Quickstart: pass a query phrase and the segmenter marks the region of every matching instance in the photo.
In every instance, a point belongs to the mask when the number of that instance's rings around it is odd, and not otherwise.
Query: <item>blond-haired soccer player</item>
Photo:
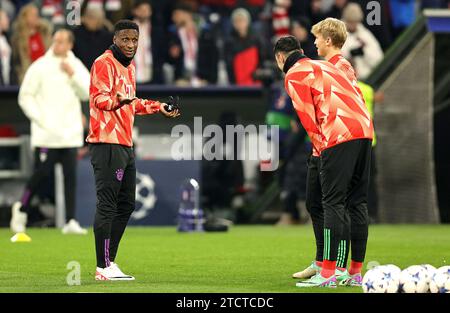
[[[335,18],[327,18],[314,25],[311,30],[312,33],[315,37],[315,44],[317,48],[318,55],[331,63],[341,71],[347,77],[364,102],[362,93],[358,85],[355,72],[350,62],[342,56],[341,50],[347,38],[347,31],[345,23]],[[312,218],[316,242],[316,260],[308,267],[302,271],[293,274],[293,278],[305,279],[314,275],[322,268],[324,240],[324,221],[322,203],[322,192],[319,177],[319,157],[315,156],[311,156],[308,165],[308,181],[306,206]],[[347,209],[345,217],[346,223],[343,233],[343,236],[339,243],[338,250],[338,257],[336,267],[336,278],[341,284],[348,285],[360,285],[358,279],[351,278],[361,271],[361,262],[352,260],[350,271],[346,270],[351,236],[350,227],[350,218]],[[347,206],[355,205],[353,199],[349,199]],[[355,232],[359,233],[358,226],[354,226]],[[358,236],[358,234],[353,234],[353,236]]]
[[[312,26],[311,33],[315,36],[315,44],[317,48],[318,55],[336,66],[339,70],[343,71],[345,75],[351,82],[362,98],[363,96],[357,82],[356,73],[350,62],[343,57],[341,50],[347,38],[347,31],[345,23],[343,21],[333,18],[327,18]]]

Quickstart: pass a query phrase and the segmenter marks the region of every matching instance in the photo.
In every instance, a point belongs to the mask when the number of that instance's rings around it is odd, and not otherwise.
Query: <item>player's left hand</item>
[[[165,115],[167,117],[174,118],[179,116],[180,114],[180,110],[179,105],[180,99],[177,95],[174,99],[174,97],[170,96],[168,101],[166,102],[168,103],[161,103],[160,109],[161,113]]]
[[[173,109],[175,110],[168,112],[167,110],[166,112],[165,106],[168,104],[164,103],[161,103],[160,110],[161,113],[165,116],[169,118],[175,118],[179,116],[180,116],[180,114],[179,109]]]

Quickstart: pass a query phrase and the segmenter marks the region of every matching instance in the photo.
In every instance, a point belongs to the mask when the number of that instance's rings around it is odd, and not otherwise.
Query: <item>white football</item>
[[[364,293],[378,293],[378,282],[381,276],[381,273],[375,268],[368,270],[363,277],[362,284],[362,288]]]
[[[408,293],[424,293],[428,292],[429,287],[427,279],[427,272],[425,268],[419,265],[413,265],[403,270],[400,275],[400,284],[401,292]]]
[[[399,292],[400,285],[400,281],[401,269],[394,265],[390,264],[388,265],[380,266],[379,270],[383,275],[384,276],[380,287],[380,290],[384,290],[385,293],[395,293]]]
[[[362,288],[364,293],[390,293],[397,292],[399,285],[399,279],[400,273],[391,267],[387,266],[378,266],[368,271],[367,271],[363,278],[362,284]]]
[[[435,271],[434,275],[433,275],[429,285],[430,289],[430,292],[435,293],[450,293],[450,266],[443,266]]]

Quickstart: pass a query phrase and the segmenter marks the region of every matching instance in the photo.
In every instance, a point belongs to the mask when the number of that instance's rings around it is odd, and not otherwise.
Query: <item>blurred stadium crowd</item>
[[[345,21],[350,34],[343,50],[344,56],[352,61],[360,78],[364,80],[383,57],[383,53],[403,30],[414,22],[418,11],[423,8],[448,8],[450,4],[449,0],[388,0],[376,1],[380,6],[380,25],[368,25],[365,17],[374,8],[368,0],[271,0],[167,0],[163,1],[135,0],[1,0],[0,15],[0,85],[20,85],[25,72],[31,63],[44,54],[50,44],[53,31],[63,27],[72,29],[75,36],[74,53],[89,70],[95,59],[108,48],[112,41],[112,25],[120,19],[127,18],[135,20],[140,26],[140,46],[135,58],[138,84],[173,84],[179,86],[201,86],[213,84],[224,85],[234,84],[243,86],[260,85],[262,78],[257,69],[270,68],[273,61],[271,50],[272,44],[278,37],[291,33],[301,41],[305,54],[312,58],[318,58],[310,30],[311,26],[326,17],[335,17]]]

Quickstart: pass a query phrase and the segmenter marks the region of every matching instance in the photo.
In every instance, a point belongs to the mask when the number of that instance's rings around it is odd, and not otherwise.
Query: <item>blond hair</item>
[[[327,18],[312,26],[311,33],[316,37],[320,35],[325,39],[330,38],[332,42],[333,46],[334,46],[340,49],[344,44],[347,38],[347,31],[345,23],[343,21],[333,18]]]

